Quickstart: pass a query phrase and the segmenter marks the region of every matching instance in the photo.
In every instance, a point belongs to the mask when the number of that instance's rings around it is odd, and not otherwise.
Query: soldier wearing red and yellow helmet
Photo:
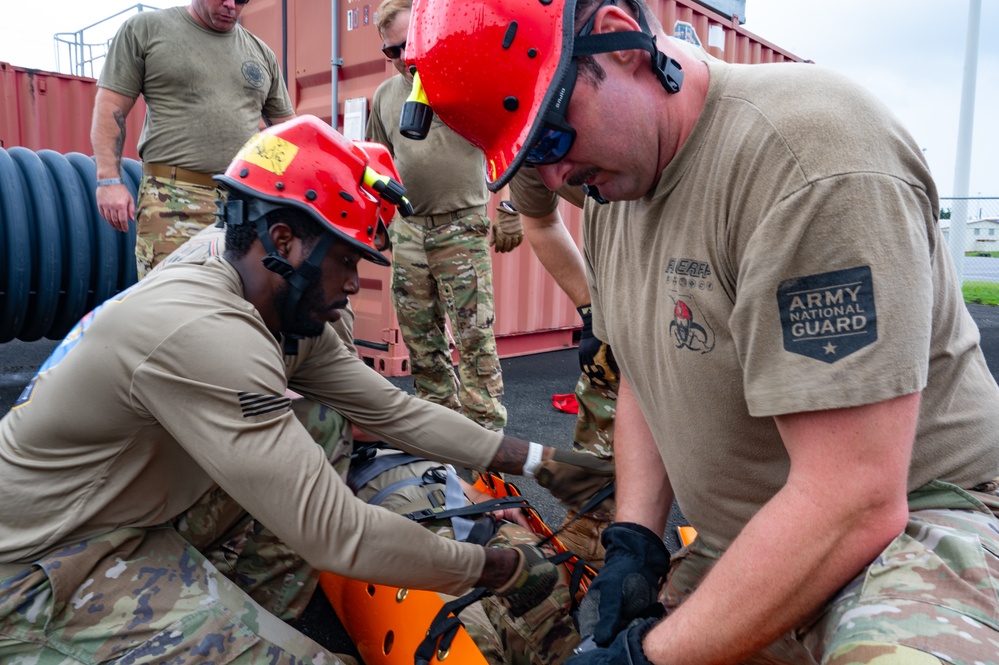
[[[230,195],[221,212],[226,229],[226,252],[165,266],[91,311],[62,342],[0,424],[0,616],[4,616],[3,661],[37,660],[54,649],[84,661],[141,660],[154,651],[157,662],[182,661],[208,644],[224,646],[226,662],[340,662],[334,655],[284,623],[300,616],[316,586],[319,569],[379,584],[460,594],[472,587],[490,588],[515,617],[546,601],[562,576],[541,550],[526,543],[494,548],[439,537],[407,518],[356,499],[330,460],[347,460],[327,411],[333,409],[378,439],[413,454],[428,454],[464,467],[533,475],[551,487],[594,466],[588,458],[487,430],[459,414],[398,389],[345,349],[329,325],[358,287],[357,264],[362,259],[385,263],[374,245],[380,208],[372,192],[405,202],[397,182],[369,169],[367,154],[314,117],[301,117],[252,137],[219,181]],[[74,603],[61,602],[46,571],[58,571],[60,588],[89,590]],[[32,603],[46,621],[37,621],[24,602]],[[294,354],[282,340],[296,339]],[[302,422],[305,411],[321,415]]]
[[[274,309],[278,329],[285,335],[286,351],[293,352],[299,338],[319,335],[326,320],[334,321],[352,293],[357,292],[356,268],[351,271],[354,277],[331,287],[334,292],[323,294],[322,267],[329,254],[342,254],[341,259],[355,264],[360,257],[384,266],[390,263],[377,249],[386,244],[386,216],[390,220],[396,203],[408,206],[404,189],[398,181],[369,167],[370,154],[313,116],[303,116],[262,131],[245,144],[224,174],[215,178],[229,195],[221,214],[227,228],[226,258],[238,259],[259,239],[262,264],[287,282],[277,293]],[[278,221],[306,245],[299,260],[294,262],[273,236]]]

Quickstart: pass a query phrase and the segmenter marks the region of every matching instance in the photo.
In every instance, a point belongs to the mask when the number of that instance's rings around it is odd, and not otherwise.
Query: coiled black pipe
[[[133,220],[127,233],[117,231],[100,216],[96,204],[96,166],[93,158],[81,153],[62,154],[51,150],[34,151],[20,146],[7,150],[0,148],[0,343],[14,340],[62,339],[83,315],[110,297],[137,282],[134,254],[135,226]],[[122,160],[123,180],[136,201],[142,173],[140,162],[127,158]]]

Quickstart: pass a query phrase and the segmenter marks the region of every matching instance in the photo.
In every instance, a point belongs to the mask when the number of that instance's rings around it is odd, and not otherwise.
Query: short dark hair
[[[294,236],[302,240],[306,247],[312,247],[325,231],[319,223],[308,213],[295,207],[289,206],[283,206],[267,213],[265,217],[268,229],[275,223],[284,223],[289,226]],[[230,224],[226,223],[225,252],[228,258],[237,259],[244,257],[258,237],[257,227],[255,223]],[[247,195],[233,190],[228,193],[228,200],[247,200]]]

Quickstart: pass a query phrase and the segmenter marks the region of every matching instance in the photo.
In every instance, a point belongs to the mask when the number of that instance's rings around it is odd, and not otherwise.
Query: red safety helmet
[[[574,27],[575,0],[414,0],[407,42],[407,64],[415,64],[430,106],[443,122],[485,153],[486,177],[491,190],[496,191],[506,184],[523,162],[525,148],[534,145],[542,131],[541,110],[549,107],[571,62]]]
[[[387,176],[401,183],[401,177],[398,172],[393,159],[387,147],[379,143],[366,141],[352,140],[355,144],[364,151],[370,160],[371,168],[383,176]],[[380,225],[376,232],[374,244],[380,251],[388,248],[388,228],[397,211],[397,205],[379,196],[378,198]]]
[[[577,0],[414,0],[407,41],[407,63],[416,67],[413,98],[423,98],[442,121],[486,154],[486,178],[492,192],[501,189],[526,160],[529,150],[538,148],[535,164],[552,163],[562,158],[552,147],[568,152],[576,133],[565,122],[565,112],[576,78],[576,58],[629,49],[649,51],[651,68],[668,94],[679,92],[683,76],[680,64],[660,51],[641,5],[633,6],[640,30],[590,34],[597,10],[617,0],[603,0],[577,34],[574,27]],[[588,193],[602,203],[606,203],[594,188]]]
[[[379,224],[379,201],[362,184],[369,162],[369,154],[315,116],[303,115],[286,122],[269,127],[251,138],[238,153],[224,173],[213,178],[225,187],[271,203],[291,206],[304,211],[341,240],[361,251],[363,257],[379,265],[389,265],[390,261],[376,249],[375,239]]]

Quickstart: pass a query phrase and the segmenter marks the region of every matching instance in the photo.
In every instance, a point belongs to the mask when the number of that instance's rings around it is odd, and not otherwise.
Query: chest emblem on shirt
[[[283,396],[261,394],[246,392],[239,392],[238,397],[244,419],[279,411],[290,409],[291,400]]]
[[[872,274],[869,265],[854,268],[790,279],[778,285],[777,296],[785,350],[828,363],[833,363],[877,341],[877,321]]]
[[[250,86],[256,89],[263,88],[264,78],[263,70],[257,62],[251,61],[244,61],[241,68],[244,78]]]
[[[712,351],[715,345],[715,333],[701,312],[694,298],[689,294],[683,294],[674,291],[670,295],[673,306],[673,318],[669,326],[669,335],[676,348],[685,349],[703,354]]]

